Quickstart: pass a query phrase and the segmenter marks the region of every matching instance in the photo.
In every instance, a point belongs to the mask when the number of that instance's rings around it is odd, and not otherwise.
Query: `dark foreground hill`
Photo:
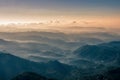
[[[100,74],[97,74],[92,76],[88,76],[83,79],[86,80],[120,80],[120,68],[116,68],[116,69],[109,70]]]
[[[56,80],[54,79],[49,79],[45,77],[35,73],[31,72],[25,72],[21,74],[10,80]]]
[[[13,55],[1,52],[0,53],[0,80],[9,80],[16,76],[17,75],[24,72],[34,72],[39,74],[43,74],[42,75],[47,77],[60,79],[63,78],[69,74],[72,69],[73,68],[69,66],[61,63],[58,61],[51,61],[44,63],[34,62],[21,58],[14,56]]]
[[[72,79],[70,78],[65,80],[120,80],[120,68],[114,68],[109,70],[108,70],[101,73],[95,74],[97,75],[87,76],[82,76],[82,79],[80,76],[76,78]],[[23,73],[13,78],[12,80],[57,80],[55,79],[49,79],[45,77],[35,73],[31,72],[27,72]],[[63,80],[62,78],[61,80]]]

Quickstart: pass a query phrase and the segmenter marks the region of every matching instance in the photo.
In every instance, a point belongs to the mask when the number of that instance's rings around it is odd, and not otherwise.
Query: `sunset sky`
[[[83,26],[108,27],[120,27],[120,0],[0,0],[0,24],[17,23],[39,23],[56,25],[58,24],[61,25],[72,25]]]

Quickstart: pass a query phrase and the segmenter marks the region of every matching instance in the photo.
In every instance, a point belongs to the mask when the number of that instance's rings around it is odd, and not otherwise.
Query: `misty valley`
[[[74,33],[68,34],[60,32],[30,31],[26,31],[28,32],[0,32],[0,80],[119,80],[120,78],[120,36],[118,33],[104,32],[90,32]]]
[[[120,0],[0,0],[0,80],[120,80]]]

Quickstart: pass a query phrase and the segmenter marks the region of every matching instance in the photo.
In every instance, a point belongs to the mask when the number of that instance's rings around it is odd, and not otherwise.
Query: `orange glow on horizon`
[[[35,18],[31,19],[33,18],[28,19],[30,18],[26,19],[28,18],[23,19],[25,18],[21,19],[8,19],[10,20],[6,19],[8,20],[3,19],[5,20],[0,20],[0,25],[4,25],[15,24],[17,25],[24,24],[22,25],[27,24],[31,24],[33,28],[36,27],[36,26],[33,25],[37,24],[37,27],[38,28],[42,28],[44,25],[44,27],[47,26],[45,27],[50,26],[55,26],[59,28],[62,28],[70,26],[74,26],[87,27],[105,27],[109,28],[113,27],[120,28],[120,17],[112,17],[114,16],[110,17],[103,17],[95,16],[97,17],[89,16],[82,16],[84,17],[78,16],[72,16],[74,17],[70,16],[71,17],[67,16],[53,16],[49,17],[42,17],[38,19],[37,17],[37,19]]]

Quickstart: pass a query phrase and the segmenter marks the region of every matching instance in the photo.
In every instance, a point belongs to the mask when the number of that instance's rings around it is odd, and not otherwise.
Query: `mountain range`
[[[44,47],[44,49],[39,50],[40,46],[44,46],[40,44],[26,43],[22,43],[11,41],[7,41],[3,39],[1,39],[0,42],[0,50],[1,48],[0,57],[0,80],[9,80],[14,79],[12,80],[16,80],[19,78],[16,76],[20,76],[20,79],[24,78],[27,73],[29,79],[29,75],[32,76],[32,75],[36,77],[37,76],[41,76],[39,77],[36,78],[40,78],[52,79],[63,80],[97,80],[96,77],[97,76],[103,77],[103,75],[112,70],[117,69],[119,70],[120,64],[120,41],[114,41],[106,43],[94,44],[90,44],[82,46],[80,44],[80,47],[72,51],[66,50],[65,53],[62,49],[51,47],[53,48],[48,49],[47,47]],[[19,56],[17,52],[15,51],[19,50],[23,50],[21,49],[26,50],[27,53],[25,54],[29,54],[29,58]],[[8,50],[6,49],[12,50],[12,48],[15,52],[14,53],[8,52]],[[108,74],[107,77],[105,75],[105,79],[109,79],[107,78],[112,74]],[[6,50],[1,50],[4,48]],[[112,78],[113,79],[110,78],[110,80],[112,80],[114,79]],[[44,53],[42,50],[44,50],[45,49]],[[118,71],[117,78],[119,73]],[[30,54],[27,52],[31,52]],[[44,77],[40,77],[42,76],[46,76]],[[116,77],[116,74],[115,76],[112,77]],[[24,52],[23,55],[25,55]],[[33,60],[36,59],[36,61]],[[100,79],[103,80],[105,80],[104,79]],[[34,46],[37,45],[39,46]]]
[[[16,76],[17,75],[24,72],[33,72],[44,75],[45,76],[53,78],[59,78],[57,79],[63,78],[67,75],[69,74],[72,69],[72,67],[61,63],[57,61],[50,61],[46,63],[39,63],[27,60],[13,55],[6,53],[0,52],[0,68],[1,66],[0,71],[0,79],[3,80],[9,80]]]

